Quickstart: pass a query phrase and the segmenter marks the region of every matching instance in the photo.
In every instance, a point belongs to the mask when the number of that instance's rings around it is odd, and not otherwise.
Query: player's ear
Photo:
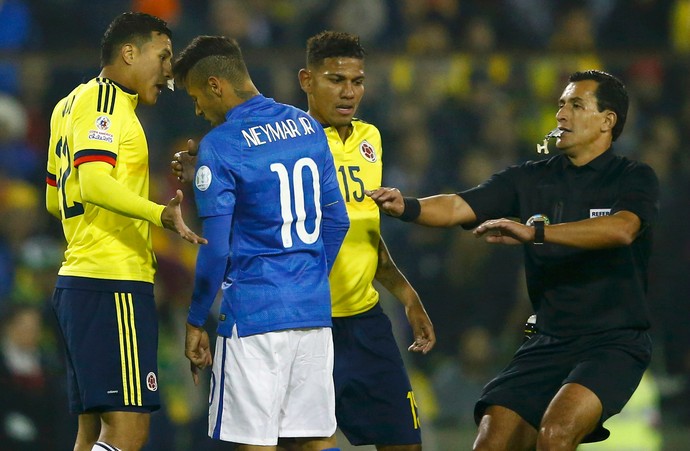
[[[298,71],[298,77],[300,84],[301,89],[306,93],[309,93],[311,90],[311,85],[312,79],[311,72],[307,69],[303,68]]]
[[[220,97],[222,94],[222,88],[220,82],[220,81],[217,77],[213,76],[209,76],[207,80],[208,86],[209,88],[213,94]]]
[[[132,64],[134,59],[135,49],[135,45],[128,43],[122,46],[120,50],[120,54],[122,59],[124,63],[128,65]]]

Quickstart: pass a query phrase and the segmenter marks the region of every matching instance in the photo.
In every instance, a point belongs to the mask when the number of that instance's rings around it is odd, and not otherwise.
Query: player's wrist
[[[411,222],[418,218],[421,213],[421,204],[417,198],[409,197],[403,197],[404,208],[402,214],[397,218],[406,222]]]
[[[187,329],[197,329],[202,330],[204,326],[205,322],[205,320],[201,320],[198,318],[194,318],[193,315],[189,315],[187,319],[186,326]]]

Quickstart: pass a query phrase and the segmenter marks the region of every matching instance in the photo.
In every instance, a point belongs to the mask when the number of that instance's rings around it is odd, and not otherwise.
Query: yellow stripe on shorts
[[[115,297],[117,316],[121,364],[123,388],[123,397],[124,405],[143,406],[142,397],[138,356],[138,349],[132,295],[131,293],[115,293]]]

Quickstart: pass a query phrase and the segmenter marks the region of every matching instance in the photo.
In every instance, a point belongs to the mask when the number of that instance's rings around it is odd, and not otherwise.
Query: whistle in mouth
[[[548,144],[548,140],[552,138],[558,138],[563,134],[563,130],[556,128],[546,134],[542,144],[537,144],[537,153],[542,153],[547,154],[549,153]]]

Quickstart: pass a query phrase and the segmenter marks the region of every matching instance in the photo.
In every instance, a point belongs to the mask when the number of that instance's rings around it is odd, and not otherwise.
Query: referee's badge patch
[[[210,168],[204,165],[199,168],[196,173],[195,180],[195,184],[197,188],[201,191],[206,191],[209,187],[212,181],[212,174]]]
[[[152,372],[149,372],[146,378],[146,383],[148,390],[153,392],[157,391],[158,387],[156,374]]]
[[[365,140],[363,140],[360,145],[359,148],[361,154],[365,159],[371,163],[377,162],[377,156],[374,147],[369,143]]]
[[[590,218],[592,218],[604,216],[608,216],[612,213],[610,208],[601,208],[599,209],[590,209]]]

